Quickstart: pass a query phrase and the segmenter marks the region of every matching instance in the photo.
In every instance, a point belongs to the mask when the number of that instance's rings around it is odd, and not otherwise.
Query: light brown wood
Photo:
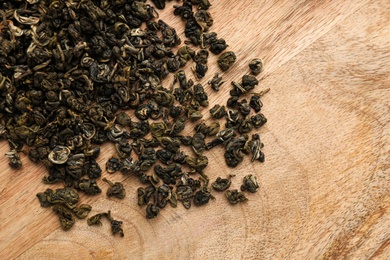
[[[228,82],[238,79],[248,71],[247,64],[252,58],[262,57],[266,64],[258,89],[272,88],[263,98],[263,111],[269,121],[260,131],[266,156],[266,163],[249,163],[248,157],[235,169],[226,168],[221,149],[207,153],[210,163],[206,172],[212,179],[229,174],[236,174],[232,187],[239,188],[242,176],[250,173],[258,175],[262,188],[256,193],[248,195],[249,200],[246,204],[233,206],[229,205],[222,194],[214,193],[216,199],[207,206],[186,210],[182,207],[164,209],[158,218],[150,220],[145,219],[145,209],[137,206],[136,199],[137,179],[119,174],[110,175],[110,179],[123,181],[129,195],[123,200],[108,199],[103,195],[95,197],[82,197],[83,202],[92,203],[92,214],[110,209],[116,218],[124,221],[125,238],[113,237],[106,222],[102,227],[88,227],[85,221],[77,221],[74,228],[67,232],[61,231],[57,218],[50,210],[40,207],[35,194],[49,187],[40,182],[46,170],[23,158],[24,168],[16,172],[9,169],[5,158],[0,159],[2,170],[0,177],[0,259],[209,259],[390,259],[390,157],[390,73],[390,2],[386,0],[374,1],[331,0],[315,1],[277,1],[242,0],[238,1],[214,1],[211,10],[215,23],[212,29],[227,40],[230,49],[236,52],[238,59],[233,68],[222,76]],[[160,16],[183,33],[181,21],[171,14],[173,1]],[[227,100],[230,85],[226,82],[219,93],[210,95],[211,103]],[[107,145],[99,159],[102,166],[114,152],[111,145]],[[217,69],[214,56],[209,59],[210,69],[203,84],[210,78]],[[0,147],[0,154],[4,154],[9,147],[3,142]],[[99,180],[100,185],[105,192],[106,184]]]

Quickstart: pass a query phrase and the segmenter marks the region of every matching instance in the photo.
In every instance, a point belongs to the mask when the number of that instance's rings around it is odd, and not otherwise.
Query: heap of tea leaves
[[[217,146],[225,148],[224,156],[227,166],[236,167],[247,153],[253,161],[264,162],[263,145],[258,134],[249,135],[268,121],[260,112],[263,105],[260,98],[266,91],[255,93],[254,89],[259,83],[255,76],[263,70],[262,59],[254,59],[249,63],[250,74],[242,76],[241,80],[231,82],[230,97],[225,105],[210,104],[204,86],[196,82],[207,75],[209,55],[218,55],[217,63],[222,72],[229,70],[236,61],[236,55],[228,49],[226,42],[211,30],[213,19],[208,10],[211,5],[208,0],[184,0],[174,7],[173,14],[180,17],[185,27],[186,40],[182,42],[175,29],[158,18],[157,10],[165,7],[165,0],[154,0],[150,3],[143,0],[21,0],[17,1],[0,1],[0,136],[9,143],[10,149],[6,155],[12,168],[22,168],[19,152],[25,153],[32,162],[45,165],[48,173],[42,178],[45,184],[63,183],[64,187],[56,190],[48,189],[37,194],[41,206],[50,208],[58,215],[63,230],[71,229],[77,218],[87,218],[92,206],[79,203],[79,193],[94,195],[102,192],[96,181],[103,173],[97,161],[102,143],[112,142],[117,153],[107,161],[106,171],[111,174],[119,172],[125,175],[136,175],[143,186],[137,189],[138,205],[146,207],[146,218],[155,218],[167,204],[175,208],[179,202],[186,208],[207,204],[213,197],[210,190],[223,191],[231,204],[247,201],[244,192],[255,192],[260,188],[255,175],[243,176],[241,191],[229,189],[233,176],[222,176],[211,182],[206,171],[208,163],[207,151]],[[114,219],[109,211],[88,218],[88,225],[100,224],[103,217],[109,221],[113,233],[123,235],[122,222]],[[104,179],[106,194],[122,200],[127,196],[122,183]],[[228,88],[217,72],[207,83],[214,92]],[[170,73],[174,73],[174,82],[169,86],[163,86],[162,81]],[[183,135],[186,125],[195,126],[193,135]],[[190,77],[182,70],[186,66],[191,66],[194,76]],[[210,120],[202,120],[207,109],[211,115]]]

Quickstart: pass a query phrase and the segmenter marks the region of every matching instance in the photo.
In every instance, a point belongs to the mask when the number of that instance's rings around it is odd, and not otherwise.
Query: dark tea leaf
[[[258,190],[259,186],[258,182],[257,181],[257,177],[251,174],[246,176],[245,176],[243,180],[243,184],[241,186],[241,190],[244,191],[248,191],[252,193],[254,193]]]
[[[245,196],[244,193],[240,192],[237,190],[227,190],[225,193],[226,196],[228,200],[231,204],[236,204],[242,202],[246,202],[248,200]]]
[[[262,59],[256,58],[258,59],[254,59],[249,63],[249,67],[252,73],[252,74],[257,75],[263,71],[264,64]]]
[[[217,62],[222,71],[226,71],[233,65],[236,60],[236,56],[234,52],[230,51],[229,51],[220,55]]]
[[[121,199],[125,198],[126,194],[124,187],[122,183],[118,182],[113,183],[105,178],[102,180],[110,185],[110,187],[107,191],[107,193],[106,193],[108,197],[114,196],[115,197]]]
[[[218,177],[214,183],[212,183],[213,190],[214,189],[218,191],[222,191],[226,190],[230,187],[231,183],[231,178],[235,176],[236,175],[229,175],[228,178],[224,179]]]
[[[75,222],[75,219],[71,211],[67,208],[63,206],[59,205],[56,205],[52,207],[53,211],[59,216],[61,227],[64,231],[71,229]]]

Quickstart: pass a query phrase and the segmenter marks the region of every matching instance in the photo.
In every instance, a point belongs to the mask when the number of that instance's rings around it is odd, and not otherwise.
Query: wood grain
[[[207,206],[186,210],[181,207],[164,209],[157,219],[145,220],[145,211],[136,204],[137,179],[131,176],[110,175],[110,179],[124,181],[128,196],[123,200],[107,199],[104,195],[95,197],[82,197],[83,202],[92,203],[94,213],[111,209],[114,217],[124,221],[125,238],[113,237],[106,222],[102,227],[88,227],[85,221],[77,221],[74,228],[67,232],[61,230],[57,219],[50,210],[39,207],[35,194],[49,187],[40,183],[46,169],[23,158],[24,168],[16,172],[9,169],[5,158],[0,158],[2,169],[0,177],[0,259],[221,259],[390,259],[390,172],[389,168],[390,140],[390,76],[388,67],[390,62],[390,4],[388,0],[372,1],[297,1],[242,0],[238,1],[214,1],[210,10],[215,20],[213,29],[229,43],[229,49],[236,52],[238,59],[233,68],[222,76],[227,82],[238,79],[247,72],[248,60],[260,56],[266,61],[266,69],[262,75],[259,90],[270,87],[271,91],[263,98],[263,112],[269,120],[260,133],[265,146],[266,162],[262,164],[250,163],[248,158],[235,169],[226,168],[221,149],[208,153],[210,163],[207,172],[211,179],[228,174],[236,174],[232,187],[238,188],[243,176],[250,173],[257,175],[261,183],[260,192],[248,195],[249,200],[245,205],[229,206],[222,194],[215,194],[216,199]],[[182,35],[182,25],[179,19],[171,15],[173,1],[159,16],[177,28]],[[219,93],[210,95],[210,104],[228,99],[229,83]],[[112,145],[105,145],[99,160],[101,166],[114,153]],[[0,146],[0,154],[4,154],[8,148],[3,142]],[[209,78],[217,69],[216,65],[210,65]],[[107,185],[99,180],[99,185],[105,190]],[[216,56],[209,59],[209,64],[214,64]]]

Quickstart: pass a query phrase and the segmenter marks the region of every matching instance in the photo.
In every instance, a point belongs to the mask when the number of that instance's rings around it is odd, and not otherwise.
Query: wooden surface
[[[267,162],[250,164],[248,158],[236,170],[225,167],[222,150],[216,150],[208,153],[210,164],[206,171],[211,179],[233,173],[239,176],[233,180],[233,188],[238,188],[243,176],[250,173],[257,175],[262,187],[256,194],[248,195],[249,201],[242,205],[230,206],[222,194],[214,194],[217,199],[206,206],[187,210],[180,206],[175,209],[166,207],[158,218],[150,220],[145,219],[145,208],[137,207],[135,190],[139,185],[136,179],[118,174],[109,177],[114,180],[124,180],[128,195],[124,200],[108,199],[103,195],[95,197],[82,197],[83,202],[90,202],[94,208],[91,214],[111,209],[114,217],[124,221],[125,238],[113,237],[106,222],[102,227],[88,227],[86,221],[77,221],[73,229],[67,232],[60,230],[58,220],[51,210],[40,207],[35,194],[51,186],[40,183],[45,171],[44,167],[33,165],[23,156],[24,168],[16,172],[9,169],[5,157],[0,157],[0,259],[269,259],[390,259],[390,173],[389,169],[390,131],[390,78],[389,74],[390,54],[390,2],[386,0],[371,1],[365,0],[278,1],[262,0],[214,1],[210,10],[216,24],[211,28],[228,41],[229,49],[236,52],[238,59],[233,68],[222,76],[228,82],[238,79],[247,72],[247,64],[252,58],[259,57],[265,59],[266,69],[260,76],[259,90],[269,87],[271,91],[263,99],[263,112],[270,121],[260,130]],[[171,16],[173,0],[161,15],[163,19],[177,28],[179,33],[184,32],[180,20]],[[218,94],[210,95],[211,103],[227,99],[230,86],[227,82]],[[113,151],[112,145],[107,145],[99,159],[102,166]],[[216,57],[211,57],[206,82],[217,68],[214,63]],[[1,143],[0,155],[8,150],[7,144]],[[99,180],[100,186],[106,191],[106,184]]]

